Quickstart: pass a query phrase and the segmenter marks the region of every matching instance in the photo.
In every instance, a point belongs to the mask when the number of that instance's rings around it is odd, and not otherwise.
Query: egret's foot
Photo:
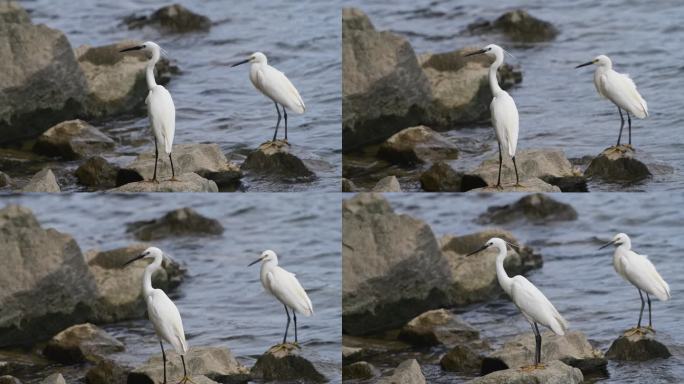
[[[186,376],[184,376],[178,384],[188,384],[186,383],[196,384],[195,382],[190,379],[190,377]]]
[[[514,183],[514,187],[521,188],[525,187],[524,186],[518,182],[515,184]]]
[[[180,182],[180,180],[174,177],[171,178],[167,181],[176,182]]]
[[[292,345],[296,348],[301,350],[302,348],[300,344],[296,341],[293,343],[290,344]]]
[[[624,332],[624,336],[625,336],[629,337],[637,334],[641,335],[645,335],[648,332],[646,328],[642,327],[634,327]]]
[[[293,343],[285,342],[287,343],[282,343],[272,347],[270,352],[275,352],[284,351],[286,352],[291,351],[295,349],[301,349],[301,348],[297,342]]]
[[[520,370],[524,372],[530,372],[539,369],[545,369],[545,365],[540,363],[541,364],[535,364],[521,367]]]

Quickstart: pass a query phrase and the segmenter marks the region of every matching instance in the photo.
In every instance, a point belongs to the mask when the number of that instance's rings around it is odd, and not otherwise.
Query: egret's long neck
[[[497,76],[497,72],[499,68],[503,62],[503,56],[499,56],[497,55],[496,59],[491,65],[489,69],[489,78],[490,88],[493,95],[496,96],[504,90],[499,86]]]
[[[145,297],[149,296],[153,290],[151,279],[152,281],[152,276],[155,271],[161,267],[163,257],[161,255],[157,255],[151,264],[146,267],[143,277],[143,285],[142,289]]]
[[[146,79],[148,87],[150,90],[156,86],[157,84],[155,80],[154,73],[154,69],[156,64],[160,58],[160,53],[155,50],[152,55],[152,58],[148,61],[146,71]]]
[[[497,278],[501,287],[506,293],[510,295],[512,280],[507,274],[504,268],[504,261],[507,256],[507,251],[505,246],[497,245],[499,252],[496,261],[496,268]]]

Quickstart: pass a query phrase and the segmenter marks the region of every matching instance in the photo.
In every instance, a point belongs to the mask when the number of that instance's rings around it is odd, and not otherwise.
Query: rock
[[[360,360],[360,356],[362,351],[362,348],[353,347],[349,347],[344,345],[342,347],[342,352],[343,364],[349,364],[356,361]]]
[[[525,371],[515,368],[493,372],[486,375],[467,382],[469,384],[577,384],[585,382],[582,372],[578,369],[567,365],[559,361],[553,361],[545,364],[545,369],[537,369],[530,371]]]
[[[82,253],[76,241],[70,236],[51,229],[43,229],[29,209],[12,204],[0,209],[0,244],[2,244],[3,256],[0,260],[0,279],[3,283],[3,287],[0,291],[0,304],[3,314],[0,318],[0,346],[18,345],[48,338],[72,324],[85,322],[91,315],[89,304],[96,285],[90,275]]]
[[[344,178],[342,178],[342,192],[355,192],[358,190],[356,186],[351,180]],[[1,180],[0,183],[1,185]]]
[[[150,245],[146,244],[133,244],[126,247],[99,252],[90,250],[86,255],[90,272],[95,282],[95,287],[91,290],[94,297],[95,319],[99,322],[113,322],[128,319],[144,317],[146,308],[140,287],[145,267],[150,263],[139,261],[124,267],[125,263],[145,250]],[[168,292],[178,286],[183,279],[186,272],[185,268],[165,254],[161,269],[155,272],[152,277],[152,286]]]
[[[391,376],[383,378],[376,383],[380,384],[425,384],[426,381],[419,364],[414,358],[403,362],[394,370]]]
[[[561,189],[551,187],[532,179],[537,178],[545,181],[550,179],[575,176],[572,166],[562,150],[548,149],[519,150],[516,157],[519,174],[519,178],[522,185],[526,186],[523,191],[542,192],[558,191]],[[464,191],[489,186],[495,186],[498,178],[499,160],[497,154],[482,163],[474,170],[464,175],[462,185]],[[504,156],[501,180],[504,187],[510,187],[513,192],[512,186],[515,182],[515,173],[511,157]],[[488,192],[491,190],[483,190]]]
[[[56,178],[53,172],[48,168],[44,168],[44,169],[35,174],[29,181],[27,185],[22,188],[22,192],[45,192],[54,193],[61,192],[59,185],[57,183]]]
[[[537,193],[528,195],[511,204],[490,207],[478,218],[478,222],[484,224],[501,224],[513,222],[521,219],[540,224],[546,224],[550,222],[561,221],[572,221],[577,219],[577,212],[572,206],[555,200],[544,194]]]
[[[371,364],[364,361],[360,361],[347,365],[343,366],[342,374],[343,380],[366,380],[371,379],[378,375],[377,369]]]
[[[186,173],[176,177],[177,181],[166,180],[157,182],[146,181],[132,182],[107,191],[111,192],[134,192],[138,193],[143,192],[218,192],[218,186],[214,181],[208,180],[194,173]]]
[[[404,342],[396,339],[395,333],[388,338],[366,337],[368,336],[352,336],[343,333],[342,337],[343,347],[343,364],[349,364],[354,362],[368,360],[366,361],[382,359],[389,355],[396,356],[406,353],[410,353],[412,348],[410,344]],[[344,354],[346,349],[346,355]]]
[[[460,372],[479,372],[483,361],[483,356],[472,348],[467,345],[459,344],[451,348],[440,360],[440,365],[445,371]]]
[[[285,381],[290,380],[300,382],[326,382],[327,380],[323,374],[317,369],[311,361],[301,356],[298,347],[288,343],[286,348],[278,348],[279,344],[270,348],[268,351],[258,358],[250,373],[251,379],[264,380],[272,380]]]
[[[100,360],[105,356],[112,353],[122,351],[125,349],[124,345],[115,338],[93,324],[87,323],[72,326],[54,336],[48,343],[43,352],[45,356],[55,361],[65,364],[73,364],[87,361],[96,362]]]
[[[430,84],[419,64],[413,49],[407,39],[394,33],[376,31],[369,19],[361,10],[354,8],[342,8],[342,46],[343,136],[343,147],[345,151],[357,149],[365,145],[380,142],[403,128],[420,124],[430,101]]]
[[[49,376],[40,382],[40,384],[66,384],[66,382],[63,376],[59,373],[56,373]]]
[[[82,86],[86,94],[84,109],[87,116],[98,118],[112,115],[145,111],[145,100],[149,92],[146,82],[145,73],[146,63],[148,59],[143,51],[120,53],[122,49],[142,44],[140,41],[125,40],[114,44],[96,47],[85,45],[79,47],[74,51],[80,68],[79,72],[85,76],[85,82]],[[156,66],[155,77],[157,83],[163,85],[169,82],[171,73],[177,71],[177,68],[171,66],[168,59],[162,57]]]
[[[502,180],[502,187],[498,188],[494,186],[489,186],[471,189],[467,192],[489,193],[496,192],[525,192],[527,193],[534,192],[538,193],[543,192],[561,192],[559,187],[549,184],[538,178],[530,178],[523,181],[521,180],[519,185],[505,184]],[[464,176],[463,181],[465,184],[466,177],[468,176]]]
[[[0,188],[10,186],[13,184],[12,180],[10,176],[3,172],[0,172]]]
[[[630,336],[620,335],[611,345],[605,356],[611,360],[634,361],[644,361],[659,358],[668,358],[672,355],[665,345],[655,339],[655,334],[648,332],[645,334],[635,334]]]
[[[39,137],[33,147],[33,151],[42,155],[49,156],[58,156],[68,160],[75,160],[112,149],[115,144],[113,140],[96,128],[84,121],[80,120],[70,120],[58,124],[50,128]]]
[[[129,17],[124,20],[129,29],[141,28],[145,26],[153,26],[174,33],[181,33],[197,31],[208,31],[211,27],[211,20],[207,17],[203,15],[197,14],[191,11],[179,4],[173,4],[159,9],[149,16],[138,17],[134,16]]]
[[[610,147],[604,150],[600,155],[593,159],[585,171],[585,176],[594,178],[598,178],[610,181],[640,181],[653,175],[644,162],[638,159],[636,151],[630,146],[626,145],[622,145],[618,147]]]
[[[455,171],[451,166],[444,162],[439,161],[435,163],[426,171],[421,174],[420,181],[422,189],[429,192],[461,192],[461,182],[463,177],[463,173]]]
[[[392,163],[401,164],[430,163],[434,161],[457,158],[459,152],[455,145],[448,140],[447,138],[428,127],[423,125],[404,129],[399,132],[394,134],[381,145],[378,151],[378,156],[384,158]]]
[[[378,181],[376,185],[372,189],[373,192],[402,192],[401,187],[396,176],[386,176]]]
[[[126,384],[128,375],[131,370],[129,367],[120,365],[112,360],[106,359],[100,361],[93,367],[89,369],[86,375],[86,382],[89,384]]]
[[[578,175],[574,176],[554,177],[546,177],[545,181],[550,184],[556,186],[563,192],[587,192],[589,191],[586,177]]]
[[[550,23],[539,19],[532,16],[522,9],[519,9],[507,12],[492,22],[482,22],[474,23],[468,26],[468,30],[473,33],[483,33],[498,32],[502,33],[511,40],[517,42],[541,42],[553,40],[559,33],[557,29]]]
[[[0,73],[4,73],[0,80],[0,131],[2,135],[0,143],[14,142],[37,136],[56,123],[73,118],[82,110],[82,106],[85,96],[86,80],[77,63],[71,46],[67,38],[62,32],[43,25],[32,24],[28,16],[17,2],[4,2],[0,7],[0,17],[3,21],[0,25],[0,45],[6,53],[0,63]]]
[[[224,229],[218,220],[205,217],[201,215],[191,208],[186,207],[174,210],[169,212],[162,217],[154,220],[139,221],[127,224],[127,232],[132,233],[137,240],[148,241],[157,240],[170,237],[187,236],[195,236],[218,235],[223,233]]]
[[[400,327],[414,317],[430,309],[441,307],[447,298],[448,284],[448,264],[443,258],[436,239],[429,225],[422,221],[406,215],[395,214],[387,200],[379,194],[361,193],[343,202],[343,299],[343,333],[350,335],[372,334],[384,330]]]
[[[75,174],[81,184],[91,187],[104,188],[112,188],[116,186],[117,176],[120,168],[100,156],[95,156],[89,158],[76,169]]]
[[[277,139],[275,143],[269,141],[262,144],[255,150],[249,154],[243,163],[241,169],[255,173],[264,176],[273,176],[283,178],[292,178],[306,180],[313,180],[316,176],[312,169],[300,157],[293,153],[292,148],[287,142]]]
[[[191,347],[185,357],[187,370],[193,380],[201,375],[213,380],[221,382],[246,382],[248,378],[248,369],[238,362],[229,349],[220,347]],[[143,365],[133,370],[128,377],[128,384],[146,384],[152,382],[160,384],[163,380],[163,362],[161,353],[152,357]],[[167,377],[182,377],[183,369],[180,357],[176,352],[167,350],[166,354],[167,362],[166,366],[167,372]]]
[[[425,312],[408,322],[400,331],[398,338],[415,346],[426,346],[443,345],[447,347],[452,347],[458,344],[479,339],[479,332],[459,317],[451,313],[444,309],[438,309]]]
[[[4,376],[0,376],[0,384],[22,384],[22,382],[17,378],[13,376],[7,375],[2,375]]]
[[[578,331],[571,331],[560,337],[549,331],[545,331],[542,335],[542,347],[541,351],[542,363],[558,360],[566,364],[580,369],[584,374],[604,372],[608,363],[600,349],[595,349],[588,341],[586,335]],[[535,344],[534,336],[531,332],[516,336],[504,343],[503,347],[490,355],[483,360],[481,373],[486,374],[494,371],[512,368],[518,368],[530,365],[534,362]]]
[[[462,305],[489,300],[503,294],[496,277],[495,263],[497,252],[492,249],[483,251],[476,256],[466,257],[465,255],[479,248],[488,240],[493,237],[499,237],[509,242],[519,246],[519,250],[509,248],[509,255],[505,261],[504,266],[509,275],[522,274],[534,268],[540,268],[543,262],[541,256],[535,253],[528,247],[521,245],[510,232],[498,229],[491,229],[463,236],[445,236],[440,239],[441,250],[448,265],[444,270],[449,276],[445,281],[450,283],[449,294],[450,305]]]
[[[240,169],[236,164],[229,162],[217,144],[179,144],[173,146],[172,156],[176,175],[181,175],[187,173],[195,173],[204,178],[214,181],[218,185],[228,185],[237,183],[242,176]],[[154,149],[139,155],[134,162],[122,169],[118,175],[116,183],[120,186],[129,183],[146,180],[151,180],[154,174],[155,158]],[[157,174],[158,179],[170,178],[172,172],[168,157],[162,152],[159,156]]]

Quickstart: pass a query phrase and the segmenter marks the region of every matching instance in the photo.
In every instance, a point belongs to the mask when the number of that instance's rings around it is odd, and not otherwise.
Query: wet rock
[[[86,86],[85,78],[77,63],[70,43],[64,34],[43,24],[39,25],[32,24],[26,12],[15,2],[4,2],[0,7],[0,17],[4,22],[0,23],[0,45],[6,53],[0,65],[0,72],[4,73],[0,80],[0,103],[3,107],[0,113],[0,130],[3,134],[0,143],[12,142],[37,136],[56,123],[73,118],[82,110]]]
[[[401,330],[398,336],[399,339],[416,346],[426,346],[443,345],[449,347],[465,342],[479,339],[479,332],[459,317],[451,313],[444,309],[439,309],[426,312],[416,317],[407,323]]]
[[[86,375],[86,382],[89,384],[126,384],[128,375],[131,370],[131,368],[119,364],[109,359],[103,359],[90,369],[88,371]]]
[[[414,317],[430,309],[441,307],[446,298],[448,275],[448,264],[442,257],[437,241],[429,225],[422,221],[409,216],[396,214],[386,199],[378,194],[362,193],[343,202],[343,268],[346,272],[343,277],[343,332],[350,335],[370,334],[378,331],[400,327]]]
[[[291,145],[284,141],[276,139],[275,143],[269,141],[262,144],[255,150],[249,154],[243,163],[241,169],[265,176],[270,176],[308,180],[314,179],[316,175],[308,164],[303,161],[301,157],[294,153]]]
[[[219,235],[223,233],[224,229],[218,220],[205,217],[201,215],[191,208],[186,207],[174,210],[169,212],[162,217],[154,220],[139,221],[127,224],[127,232],[132,233],[137,240],[148,241],[157,240],[169,237]]]
[[[219,185],[237,183],[242,176],[240,169],[236,164],[229,162],[217,144],[179,144],[173,146],[172,156],[176,175],[181,175],[187,173],[195,173],[204,178],[214,181]],[[137,156],[135,161],[121,170],[117,178],[117,183],[121,185],[144,180],[151,180],[154,174],[155,158],[154,148]],[[168,157],[162,152],[159,156],[157,167],[157,175],[158,179],[170,178],[172,172]]]
[[[119,171],[119,167],[109,162],[101,156],[95,156],[89,158],[76,169],[75,174],[81,184],[91,187],[102,188],[112,188],[116,186],[117,175]]]
[[[17,378],[13,376],[9,375],[2,375],[4,376],[0,376],[0,384],[22,384],[22,382]]]
[[[12,180],[10,176],[3,172],[0,172],[0,188],[10,186],[13,184]]]
[[[450,305],[462,305],[489,300],[503,294],[496,277],[495,261],[498,251],[491,249],[483,251],[476,256],[466,257],[465,255],[479,248],[488,240],[493,237],[499,237],[511,243],[519,245],[519,250],[508,248],[509,255],[505,261],[504,266],[509,275],[521,274],[535,268],[541,267],[543,262],[541,256],[534,253],[532,249],[520,244],[510,232],[498,229],[489,229],[484,231],[462,236],[445,236],[440,239],[441,250],[448,265],[444,270],[450,275],[445,281],[450,282]]]
[[[185,358],[187,369],[194,381],[196,377],[205,376],[209,379],[221,382],[246,382],[248,378],[248,369],[238,362],[229,349],[220,347],[191,347]],[[133,370],[128,377],[128,384],[146,384],[152,382],[160,384],[163,380],[163,362],[161,353],[152,357],[143,365]],[[182,377],[183,371],[181,359],[176,352],[167,350],[166,354],[167,360],[167,377]]]
[[[422,125],[404,129],[388,138],[380,147],[378,151],[378,156],[397,164],[410,164],[430,162],[441,160],[457,158],[459,152],[455,145],[448,140],[447,138],[428,127]]]
[[[539,19],[533,16],[521,9],[511,11],[507,12],[492,22],[487,21],[474,23],[468,26],[468,30],[473,33],[482,33],[499,32],[503,34],[511,40],[517,42],[541,42],[553,40],[559,33],[557,29],[550,23]]]
[[[378,181],[371,191],[375,192],[402,192],[401,187],[396,176],[386,176]]]
[[[449,164],[440,161],[435,163],[426,171],[421,174],[420,178],[421,188],[426,191],[431,192],[461,192],[461,182],[464,174],[455,170]]]
[[[645,163],[641,160],[639,160],[636,151],[630,146],[626,145],[622,145],[618,147],[611,147],[606,149],[598,156],[592,160],[585,172],[585,176],[598,178],[610,181],[638,181],[650,177],[652,174]]]
[[[57,183],[56,178],[53,172],[48,168],[44,168],[44,169],[35,174],[29,181],[27,185],[22,188],[22,192],[45,192],[54,193],[61,192],[59,185]]]
[[[103,152],[112,149],[115,144],[113,140],[96,128],[84,121],[80,120],[70,120],[58,124],[50,128],[39,137],[33,147],[33,151],[42,155],[49,156],[58,156],[68,160],[72,160],[79,159],[94,154]]]
[[[145,111],[145,100],[149,91],[146,83],[145,74],[146,63],[148,58],[143,51],[120,53],[122,49],[142,44],[142,41],[126,40],[113,44],[95,47],[84,45],[74,51],[81,71],[85,77],[84,91],[87,93],[84,108],[87,115],[95,118],[125,113]],[[162,57],[155,67],[155,78],[158,84],[167,84],[172,72],[176,72],[177,68],[171,66],[168,59]]]
[[[478,222],[484,224],[501,224],[513,222],[522,219],[532,222],[542,224],[558,221],[571,221],[577,219],[577,212],[571,205],[560,202],[544,194],[537,193],[526,196],[511,204],[490,207],[478,218]]]
[[[94,281],[90,276],[82,253],[75,240],[70,236],[51,229],[43,229],[29,209],[20,206],[10,205],[0,209],[0,242],[3,246],[2,268],[0,268],[0,279],[3,283],[3,287],[0,291],[0,306],[4,314],[0,319],[0,346],[17,345],[48,338],[72,324],[85,322],[90,314],[88,305],[95,287]]]
[[[176,181],[167,180],[155,182],[149,181],[141,181],[128,183],[108,191],[110,192],[134,192],[138,193],[143,192],[218,192],[218,187],[215,182],[204,178],[195,173],[186,173],[176,177]]]
[[[526,187],[519,191],[542,192],[561,191],[557,188],[553,188],[546,183],[542,184],[533,179],[549,180],[555,178],[576,176],[571,164],[562,150],[550,149],[519,150],[516,157],[521,185]],[[498,154],[484,161],[474,170],[463,176],[463,190],[467,191],[473,189],[496,185],[498,174],[499,164]],[[511,192],[517,190],[512,186],[515,182],[515,174],[512,161],[509,156],[504,156],[501,180],[504,187],[508,187]]]
[[[655,338],[655,334],[648,332],[644,334],[637,333],[630,336],[620,335],[611,345],[605,356],[611,360],[636,361],[644,361],[659,358],[668,358],[672,355],[666,346]]]
[[[587,178],[582,175],[577,175],[575,176],[551,177],[545,177],[545,182],[558,187],[562,192],[587,192],[589,191],[587,182]]]
[[[577,368],[572,367],[556,360],[545,364],[545,369],[537,369],[529,371],[515,368],[497,371],[467,382],[469,384],[528,384],[532,383],[557,384],[577,384],[585,382],[582,372]]]
[[[355,192],[358,190],[355,184],[351,180],[344,178],[342,180],[342,192]],[[0,183],[1,185],[1,180]]]
[[[359,361],[370,360],[374,360],[385,357],[389,355],[397,355],[410,352],[412,345],[396,339],[396,336],[391,336],[387,339],[363,336],[351,336],[347,334],[343,334],[342,339],[343,345],[343,364],[348,364]],[[347,351],[345,356],[344,351]]]
[[[123,265],[146,249],[149,244],[133,244],[126,247],[99,252],[90,250],[86,255],[89,270],[95,282],[95,286],[92,291],[94,297],[95,319],[99,322],[112,322],[127,319],[143,317],[146,309],[140,287],[145,268],[149,263],[141,260],[124,267]],[[178,286],[183,279],[186,272],[185,268],[165,254],[161,269],[155,272],[152,277],[152,286],[168,292]]]
[[[419,364],[414,358],[403,362],[394,370],[391,376],[383,378],[376,383],[380,384],[425,384],[426,381]]]
[[[472,189],[468,192],[480,192],[484,193],[501,192],[543,192],[561,192],[559,187],[549,184],[542,180],[537,178],[530,178],[520,182],[519,185],[509,184],[505,184],[502,180],[502,186],[499,188],[495,186],[489,186]],[[466,183],[466,176],[464,176],[463,182]]]
[[[141,28],[145,26],[153,26],[174,33],[181,33],[197,31],[208,31],[211,27],[211,21],[208,17],[193,12],[179,4],[173,4],[159,9],[149,16],[145,16],[141,17],[131,16],[125,19],[124,22],[130,29]]]
[[[55,374],[50,375],[40,382],[40,384],[66,384],[66,382],[63,376],[59,373],[55,373]]]
[[[459,344],[452,347],[440,360],[440,365],[445,371],[460,372],[479,372],[483,361],[483,356],[474,349],[467,345],[463,344]]]
[[[327,380],[323,374],[315,367],[313,363],[301,355],[298,347],[288,343],[285,348],[279,348],[279,345],[271,347],[268,351],[258,358],[250,373],[251,379],[264,380],[280,380],[278,381],[293,380],[307,382],[326,382]]]
[[[578,331],[571,331],[560,337],[549,331],[545,331],[542,335],[542,347],[541,351],[542,363],[558,360],[566,364],[580,369],[584,374],[602,372],[606,369],[607,361],[602,352],[591,345],[584,334]],[[516,336],[504,343],[503,347],[485,358],[482,364],[482,373],[486,374],[490,372],[511,368],[518,368],[532,364],[534,360],[535,346],[534,336],[531,332]]]
[[[54,336],[48,343],[43,352],[46,357],[64,364],[72,364],[87,361],[96,362],[106,355],[125,350],[124,345],[115,338],[93,324],[87,323],[72,326]]]
[[[360,356],[362,351],[362,348],[354,347],[350,347],[343,345],[342,348],[342,352],[343,364],[349,364],[356,361],[360,360]]]
[[[406,38],[387,31],[376,31],[369,19],[361,10],[354,8],[344,8],[342,13],[343,101],[343,147],[346,151],[356,149],[365,145],[382,141],[403,128],[419,124],[430,99],[430,84],[419,64],[413,49]]]
[[[343,366],[342,375],[344,380],[367,380],[372,378],[378,375],[378,370],[371,364],[364,361],[360,361],[347,365]]]

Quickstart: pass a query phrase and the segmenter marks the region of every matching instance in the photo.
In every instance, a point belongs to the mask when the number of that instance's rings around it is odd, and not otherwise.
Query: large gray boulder
[[[414,318],[401,328],[398,338],[415,346],[427,346],[442,345],[450,348],[456,345],[479,339],[479,331],[474,328],[457,316],[444,309],[439,309],[426,312]]]
[[[468,26],[468,30],[472,33],[488,33],[497,32],[502,34],[512,41],[529,43],[536,42],[543,42],[552,40],[557,36],[559,32],[557,28],[547,21],[541,20],[531,15],[523,9],[517,9],[505,13],[494,21],[484,21],[473,23]]]
[[[266,352],[258,358],[251,370],[250,375],[251,379],[270,381],[287,381],[317,383],[328,381],[312,361],[303,356],[299,347],[292,344],[285,344],[284,346],[280,345],[273,346]]]
[[[429,225],[422,221],[409,216],[396,214],[386,199],[377,194],[362,193],[343,202],[343,271],[343,332],[352,335],[368,334],[401,326],[414,317],[430,309],[441,307],[446,299],[449,278],[447,261],[443,258],[436,239]]]
[[[597,178],[612,182],[640,181],[653,175],[644,161],[640,160],[636,150],[632,147],[628,145],[622,145],[617,147],[613,146],[606,149],[599,155],[591,161],[584,173],[587,177]]]
[[[84,121],[80,120],[70,120],[58,124],[50,128],[39,137],[33,147],[33,151],[42,155],[49,156],[58,156],[68,160],[73,160],[104,152],[113,149],[115,144],[113,140],[96,128]]]
[[[218,192],[218,186],[214,181],[206,179],[195,173],[184,173],[176,176],[176,181],[162,178],[158,175],[158,182],[146,181],[131,182],[109,190],[109,192],[130,192],[135,193],[158,192]]]
[[[584,382],[584,377],[580,369],[569,366],[560,361],[556,360],[545,364],[544,369],[524,370],[514,368],[497,371],[475,379],[465,382],[468,384],[579,384]]]
[[[660,358],[668,358],[672,355],[668,348],[661,342],[656,340],[654,332],[643,332],[635,333],[628,336],[624,335],[620,335],[611,345],[609,349],[606,353],[606,357],[611,360],[632,361],[643,361]]]
[[[426,126],[421,126],[423,125],[404,129],[388,138],[380,147],[378,151],[378,156],[384,158],[393,163],[400,164],[428,163],[440,160],[454,159],[458,157],[459,152],[456,146],[445,137],[437,132]]]
[[[414,358],[403,362],[396,368],[394,370],[390,376],[381,379],[376,383],[381,384],[425,384],[426,381],[419,364]]]
[[[480,215],[478,219],[478,223],[489,224],[501,224],[515,222],[520,220],[524,220],[535,223],[542,224],[559,221],[571,221],[577,219],[577,212],[571,205],[557,201],[545,194],[538,193],[525,196],[513,203],[500,206],[492,206],[488,208],[486,212]]]
[[[134,16],[128,17],[124,21],[130,29],[140,28],[146,26],[152,26],[168,32],[181,33],[199,31],[208,31],[211,26],[211,20],[206,16],[195,13],[179,4],[173,4],[160,8],[149,16],[138,17]]]
[[[201,215],[191,208],[186,207],[174,210],[157,219],[134,222],[127,224],[127,232],[132,233],[138,240],[149,241],[162,239],[170,237],[219,235],[223,233],[224,229],[218,220],[205,217]]]
[[[89,323],[72,326],[62,331],[53,337],[44,348],[43,353],[46,357],[64,364],[68,364],[81,363],[86,361],[97,362],[101,360],[106,356],[113,353],[125,350],[124,344],[100,328]]]
[[[3,52],[3,58],[0,62],[0,98],[0,133],[0,143],[10,142],[37,136],[54,124],[74,117],[81,111],[85,96],[86,83],[85,78],[78,65],[71,46],[67,38],[62,32],[43,25],[32,24],[26,12],[15,2],[1,2],[0,7],[0,46]]]
[[[22,192],[44,192],[53,193],[62,192],[58,184],[55,176],[51,169],[45,167],[44,169],[35,174],[29,181],[22,189]]]

